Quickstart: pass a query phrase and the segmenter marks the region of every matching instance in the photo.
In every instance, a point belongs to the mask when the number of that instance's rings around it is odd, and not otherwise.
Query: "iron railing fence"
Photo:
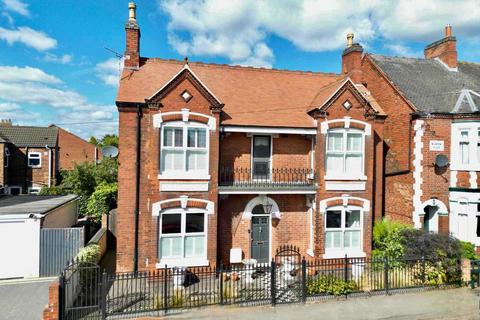
[[[432,261],[425,259],[395,259],[346,258],[312,261],[283,257],[267,264],[245,264],[228,266],[191,268],[164,268],[148,272],[107,274],[97,266],[74,265],[69,267],[62,275],[60,283],[61,319],[73,319],[135,318],[142,316],[156,316],[187,309],[212,305],[240,305],[275,304],[291,303],[353,295],[388,294],[411,288],[438,288],[451,285],[461,285],[461,261],[449,261],[447,267],[443,261]]]
[[[272,168],[269,173],[259,173],[249,168],[220,167],[219,176],[219,186],[227,186],[246,187],[250,186],[267,187],[287,187],[310,186],[315,186],[315,173],[313,169],[307,168]]]

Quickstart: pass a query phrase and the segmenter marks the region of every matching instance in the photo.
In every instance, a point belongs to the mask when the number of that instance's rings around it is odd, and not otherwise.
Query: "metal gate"
[[[66,319],[70,320],[81,319],[101,319],[101,302],[106,292],[102,291],[102,274],[99,266],[95,264],[81,261],[77,261],[67,266],[61,277],[61,284],[60,282],[62,300],[60,304],[60,319]]]
[[[46,228],[40,230],[40,268],[39,273],[40,277],[58,276],[68,264],[78,253],[84,245],[84,228]]]
[[[275,273],[275,303],[286,303],[301,302],[303,299],[303,290],[302,285],[305,275],[305,269],[302,265],[302,260],[299,248],[292,245],[283,245],[277,249],[275,257],[275,270],[271,270]]]

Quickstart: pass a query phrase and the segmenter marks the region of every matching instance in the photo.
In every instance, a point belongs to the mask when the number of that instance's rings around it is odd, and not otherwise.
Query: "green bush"
[[[107,213],[116,206],[117,199],[117,195],[118,187],[116,183],[100,183],[90,197],[88,199],[86,210],[87,215],[97,222],[101,220],[101,215]]]
[[[77,255],[77,260],[83,264],[96,263],[97,263],[100,258],[101,253],[100,246],[97,244],[91,244],[81,249]]]
[[[374,248],[372,253],[374,258],[382,258],[397,259],[403,257],[405,249],[403,245],[403,234],[404,230],[408,230],[412,228],[405,224],[388,219],[384,219],[376,222],[373,229],[373,246]]]
[[[461,255],[463,259],[478,260],[480,257],[477,255],[475,245],[469,242],[463,241],[461,241],[462,251]]]
[[[345,281],[332,275],[324,275],[308,280],[307,283],[307,294],[312,295],[322,293],[338,296],[342,295],[346,295],[358,289],[357,284],[353,281]]]

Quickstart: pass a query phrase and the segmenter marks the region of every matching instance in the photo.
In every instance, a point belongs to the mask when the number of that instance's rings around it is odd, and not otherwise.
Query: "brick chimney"
[[[137,69],[139,68],[140,54],[140,29],[137,22],[136,17],[136,5],[133,1],[128,4],[129,12],[129,18],[125,26],[126,34],[126,42],[125,59],[124,64],[126,68],[132,68]]]
[[[344,50],[342,54],[342,74],[348,75],[352,80],[353,82],[357,83],[361,82],[362,78],[361,61],[363,53],[363,47],[358,43],[353,43],[354,35],[353,33],[347,33],[347,46]]]
[[[426,59],[432,59],[437,57],[446,64],[449,68],[457,68],[457,58],[456,41],[456,37],[452,36],[452,28],[449,24],[445,28],[445,35],[443,39],[434,42],[426,46],[424,50],[424,54]]]

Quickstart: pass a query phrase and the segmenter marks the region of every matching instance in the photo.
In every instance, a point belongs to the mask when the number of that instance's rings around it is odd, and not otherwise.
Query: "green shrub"
[[[375,223],[373,231],[373,246],[374,248],[372,253],[374,258],[382,258],[397,259],[403,257],[405,249],[403,245],[403,231],[411,229],[411,227],[405,224],[395,221],[388,219],[384,219]]]
[[[100,183],[97,187],[88,200],[86,208],[87,215],[97,222],[101,220],[102,215],[107,213],[116,206],[117,199],[117,195],[118,187],[116,183]]]
[[[170,308],[180,308],[184,306],[186,302],[184,294],[185,294],[184,290],[181,288],[176,288],[178,289],[174,289],[173,295],[169,297],[167,304],[168,303],[167,307]],[[160,296],[155,299],[155,308],[158,309],[164,309],[165,307],[164,296]]]
[[[80,262],[85,264],[90,263],[97,263],[100,258],[101,253],[100,246],[97,244],[91,244],[81,249],[77,255],[77,258]]]
[[[462,258],[467,259],[474,260],[478,260],[480,257],[477,255],[475,245],[469,242],[464,241],[460,241],[461,243],[462,248],[462,252],[461,254]]]
[[[358,289],[357,284],[353,281],[345,281],[332,275],[324,275],[311,279],[307,281],[307,294],[310,295],[324,293],[337,296],[349,294],[353,291]]]

